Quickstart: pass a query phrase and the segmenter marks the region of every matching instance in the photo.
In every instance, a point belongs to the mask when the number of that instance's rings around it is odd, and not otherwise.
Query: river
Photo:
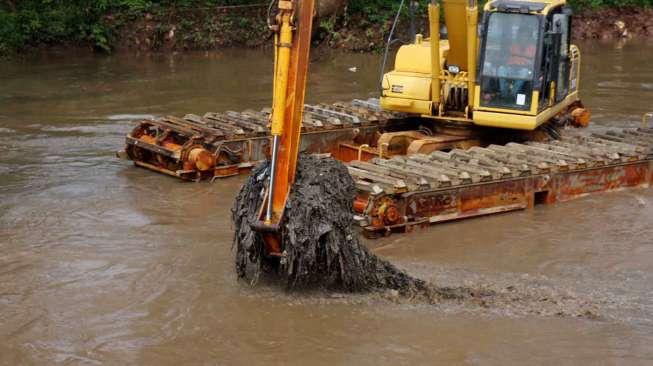
[[[46,54],[0,64],[0,365],[62,364],[232,365],[245,364],[294,365],[407,365],[430,364],[510,365],[651,365],[653,356],[653,191],[644,189],[597,195],[564,204],[434,226],[409,234],[365,242],[373,251],[414,275],[445,285],[488,284],[497,288],[542,289],[553,296],[586,298],[598,316],[577,318],[534,314],[518,309],[478,309],[455,305],[432,306],[370,295],[314,294],[294,295],[264,284],[253,289],[236,280],[232,260],[230,208],[243,177],[208,183],[186,183],[141,169],[114,157],[134,119],[151,115],[198,113],[266,107],[271,101],[271,55],[258,51],[232,50],[221,52],[166,55],[128,55]],[[643,113],[653,110],[653,42],[580,44],[583,53],[581,83],[582,100],[592,111],[595,126],[635,126]],[[380,61],[377,55],[323,54],[312,57],[307,102],[331,102],[375,95]]]

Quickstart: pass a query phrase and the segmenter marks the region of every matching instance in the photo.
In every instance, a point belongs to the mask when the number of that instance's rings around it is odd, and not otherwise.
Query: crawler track
[[[187,180],[196,180],[232,176],[244,170],[248,170],[256,163],[266,158],[269,148],[269,108],[259,111],[250,110],[241,112],[207,113],[203,116],[187,115],[182,118],[166,117],[139,121],[136,126],[126,138],[126,147],[117,153],[119,157],[133,161],[136,165]],[[302,134],[302,147],[304,151],[314,153],[336,153],[340,142],[356,142],[361,144],[373,139],[375,134],[389,121],[400,115],[381,111],[376,99],[361,100],[357,99],[350,102],[305,106]]]
[[[381,111],[375,98],[328,105],[306,105],[302,130],[302,151],[329,154],[348,163],[348,170],[356,182],[357,194],[354,204],[355,217],[366,234],[371,237],[410,230],[415,227],[440,222],[528,208],[540,203],[552,203],[566,201],[592,193],[653,185],[653,128],[626,129],[595,133],[574,129],[565,131],[559,140],[455,149],[448,152],[436,151],[430,154],[394,155],[375,147],[381,134],[411,122],[403,115]],[[248,170],[268,155],[270,137],[268,128],[269,110],[207,113],[203,116],[187,115],[183,118],[167,117],[140,121],[126,139],[126,147],[117,154],[122,158],[133,160],[136,165],[187,180],[198,180],[231,176]],[[384,151],[383,158],[377,156]]]
[[[455,149],[447,153],[438,151],[428,155],[415,155],[382,159],[376,158],[367,162],[355,161],[348,163],[349,171],[356,181],[358,192],[354,205],[357,220],[369,236],[407,230],[421,225],[528,208],[538,203],[552,203],[566,201],[595,192],[605,192],[631,187],[647,187],[653,184],[653,128],[641,128],[590,134],[576,131],[564,134],[560,140],[543,143],[532,142],[524,144],[491,145],[485,148],[475,147],[464,150]]]

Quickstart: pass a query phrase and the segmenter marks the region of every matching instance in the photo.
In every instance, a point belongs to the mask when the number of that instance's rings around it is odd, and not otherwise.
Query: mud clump
[[[291,190],[280,232],[284,246],[284,251],[281,259],[267,258],[264,253],[264,241],[251,227],[258,219],[257,215],[269,177],[269,165],[266,161],[253,170],[237,197],[231,214],[235,228],[234,245],[236,253],[236,271],[240,278],[256,280],[261,273],[275,273],[288,289],[320,287],[331,290],[354,292],[378,290],[395,290],[402,294],[426,292],[426,285],[424,281],[411,277],[388,262],[377,257],[359,242],[353,227],[352,206],[356,191],[353,181],[344,165],[336,160],[309,155],[300,155],[298,162],[296,182]]]

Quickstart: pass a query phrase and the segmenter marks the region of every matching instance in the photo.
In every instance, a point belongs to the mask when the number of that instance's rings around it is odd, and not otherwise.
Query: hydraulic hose
[[[379,87],[380,85],[380,94],[383,95],[383,79],[385,72],[388,54],[389,52],[389,48],[393,40],[392,39],[397,24],[399,19],[400,14],[404,4],[404,0],[401,0],[399,7],[396,14],[387,40],[386,45],[384,52],[383,60],[380,72],[380,76],[379,78],[380,82]]]

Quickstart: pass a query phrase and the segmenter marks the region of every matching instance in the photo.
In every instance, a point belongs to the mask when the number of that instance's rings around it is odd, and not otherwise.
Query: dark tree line
[[[10,53],[30,45],[53,44],[69,42],[82,42],[89,43],[102,50],[110,51],[112,39],[112,31],[125,22],[141,17],[146,13],[162,13],[192,8],[207,8],[223,6],[266,3],[268,0],[1,0],[0,5],[0,55]],[[372,22],[384,22],[398,9],[399,0],[317,0],[320,17],[330,17],[336,15],[360,16]],[[569,0],[570,4],[577,9],[594,9],[608,7],[623,7],[627,6],[648,7],[653,6],[653,0]],[[424,8],[428,0],[418,0]]]

